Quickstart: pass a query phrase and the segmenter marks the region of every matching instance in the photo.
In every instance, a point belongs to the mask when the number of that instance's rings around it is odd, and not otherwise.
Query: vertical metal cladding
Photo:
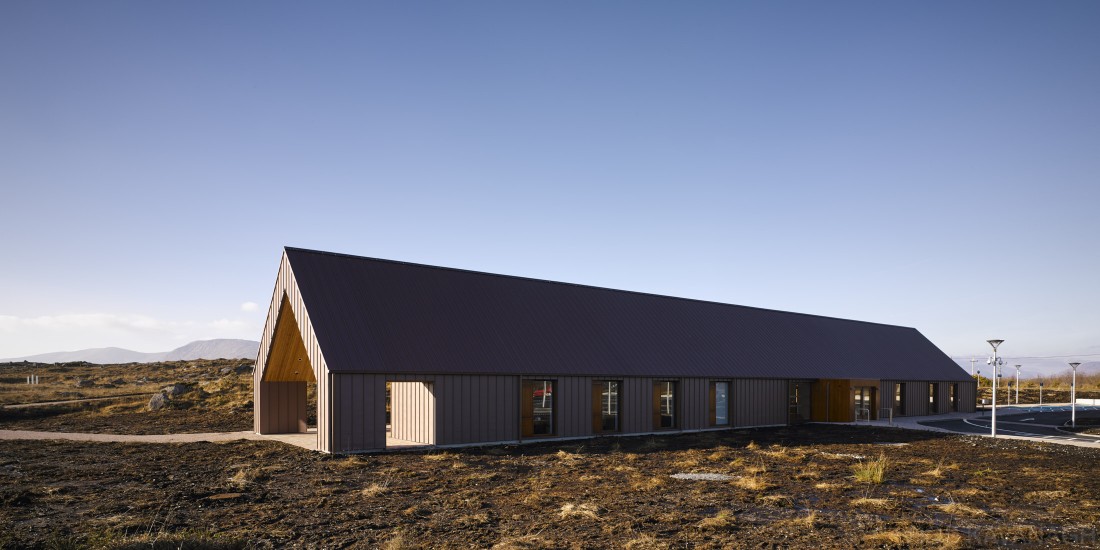
[[[426,445],[435,445],[435,397],[431,382],[390,382],[390,433],[394,438]]]
[[[331,419],[329,383],[329,370],[316,338],[313,326],[299,290],[287,255],[283,253],[275,287],[273,293],[254,371],[254,429],[259,433],[274,433],[263,431],[273,425],[265,420],[265,415],[279,410],[279,406],[269,402],[273,397],[270,392],[271,387],[262,382],[271,347],[280,304],[285,294],[289,301],[318,384],[317,391],[317,414],[318,424],[316,449],[331,453]]]
[[[788,379],[733,379],[730,398],[733,426],[741,427],[788,424],[788,407],[787,403],[788,387]]]
[[[306,423],[307,412],[306,389],[306,382],[259,382],[257,386],[264,397],[261,403],[262,410],[256,416],[258,423],[257,432],[263,434],[305,432],[307,428]]]
[[[434,379],[437,424],[436,443],[442,445],[515,441],[519,439],[519,386],[520,376],[457,375],[436,375]]]

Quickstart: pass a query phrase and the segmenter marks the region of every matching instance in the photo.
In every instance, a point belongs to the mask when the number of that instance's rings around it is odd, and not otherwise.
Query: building
[[[262,434],[306,432],[310,408],[316,411],[317,450],[335,453],[381,450],[392,440],[442,446],[620,434],[692,431],[795,423],[973,411],[975,402],[975,380],[915,329],[895,326],[291,248],[284,249],[255,369],[255,430]],[[309,385],[315,385],[315,404],[306,396]]]

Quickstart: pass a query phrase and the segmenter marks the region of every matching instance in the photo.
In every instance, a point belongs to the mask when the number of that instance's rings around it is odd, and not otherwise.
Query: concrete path
[[[241,440],[274,440],[312,450],[316,447],[316,432],[293,434],[260,435],[250,431],[205,433],[136,435],[38,431],[16,430],[0,430],[0,440],[60,440],[98,442],[159,443],[222,442]]]

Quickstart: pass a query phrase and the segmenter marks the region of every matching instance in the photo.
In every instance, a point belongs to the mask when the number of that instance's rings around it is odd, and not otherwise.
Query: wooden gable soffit
[[[268,358],[262,380],[268,382],[306,382],[315,383],[316,379],[298,324],[291,307],[289,299],[284,295],[281,303]]]

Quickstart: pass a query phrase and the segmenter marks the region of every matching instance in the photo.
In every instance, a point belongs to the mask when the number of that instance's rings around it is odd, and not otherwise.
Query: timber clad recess
[[[255,368],[255,430],[260,433],[306,432],[307,407],[316,407],[318,451],[355,452],[387,449],[388,441],[441,446],[576,437],[767,426],[814,420],[854,420],[857,416],[916,415],[974,410],[974,380],[915,329],[701,301],[297,249],[284,249]],[[306,387],[316,387],[317,403],[308,404]],[[387,383],[391,417],[387,423]]]

